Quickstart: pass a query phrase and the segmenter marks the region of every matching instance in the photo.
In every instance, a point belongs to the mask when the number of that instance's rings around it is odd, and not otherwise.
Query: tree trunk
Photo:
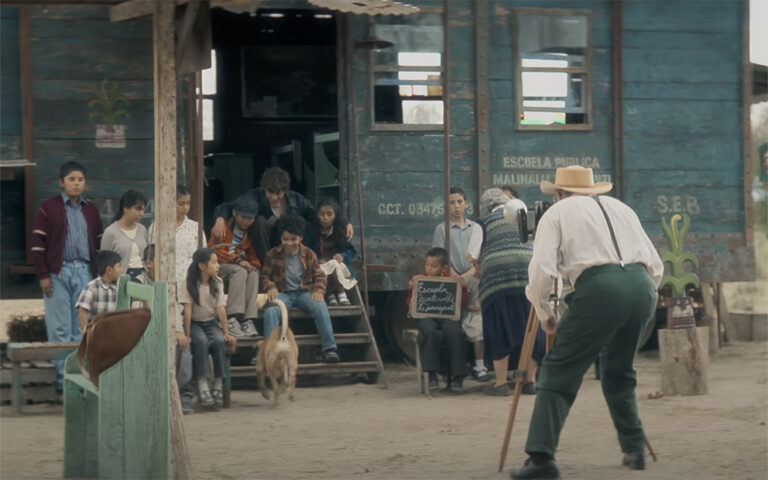
[[[707,327],[696,327],[685,329],[659,329],[658,334],[661,365],[661,390],[666,395],[695,395],[707,393],[707,377],[709,336]]]

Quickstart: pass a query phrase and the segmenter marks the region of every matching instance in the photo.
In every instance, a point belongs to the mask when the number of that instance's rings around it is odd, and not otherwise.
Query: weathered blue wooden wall
[[[557,167],[579,164],[592,168],[599,180],[611,181],[613,172],[612,135],[613,113],[611,91],[611,43],[610,2],[606,0],[573,2],[565,1],[521,1],[498,0],[491,2],[491,68],[490,72],[491,138],[492,157],[491,162],[491,186],[500,186],[510,184],[516,187],[527,204],[537,200],[551,200],[541,195],[538,185],[542,180],[554,180],[554,172]],[[516,35],[513,29],[513,9],[522,7],[559,8],[586,10],[592,13],[591,74],[593,128],[589,131],[541,131],[519,130],[515,126],[516,104],[515,93]]]
[[[492,0],[488,2],[490,26],[490,185],[513,184],[528,203],[548,199],[537,189],[540,181],[553,178],[556,167],[577,163],[594,168],[598,180],[614,180],[614,121],[623,121],[623,163],[625,200],[634,208],[660,248],[667,247],[661,235],[660,219],[685,210],[693,219],[687,243],[700,257],[702,278],[719,281],[750,279],[754,270],[752,254],[745,241],[744,164],[742,129],[742,42],[743,2],[726,0],[701,2],[628,0],[623,2],[622,29],[622,112],[613,112],[611,1],[605,0],[570,1],[564,0]],[[371,130],[368,53],[355,51],[354,79],[357,101],[368,262],[396,265],[396,272],[372,274],[372,289],[403,289],[409,277],[423,268],[423,255],[429,246],[434,226],[443,220],[443,132],[383,132]],[[588,131],[519,131],[515,126],[515,36],[513,30],[513,10],[519,7],[584,9],[592,12],[592,102],[593,128]],[[463,187],[474,204],[478,196],[475,112],[474,16],[470,2],[450,1],[451,78],[451,184]],[[365,37],[365,19],[356,22],[352,38]],[[354,197],[350,194],[351,218],[357,220]],[[443,2],[414,2],[421,6],[441,6]],[[347,184],[355,185],[352,169]]]
[[[31,10],[30,30],[33,84],[35,170],[35,188],[36,204],[58,192],[57,167],[65,161],[73,160],[82,163],[87,169],[87,196],[99,206],[105,227],[111,220],[121,195],[127,189],[137,189],[150,198],[154,196],[153,97],[152,29],[150,20],[145,18],[119,23],[110,23],[107,7],[50,7]],[[130,99],[126,108],[131,118],[120,117],[118,123],[126,125],[126,148],[97,148],[95,144],[96,123],[103,123],[100,119],[89,120],[89,101],[95,97],[93,89],[105,80],[118,86],[118,92]]]
[[[396,272],[370,275],[370,288],[380,290],[399,290],[407,288],[408,278],[423,269],[423,255],[431,245],[433,229],[443,218],[444,202],[444,169],[442,128],[435,131],[384,132],[371,130],[371,93],[369,87],[369,51],[354,50],[354,82],[360,143],[360,150],[364,205],[366,244],[369,254],[368,263],[396,265]],[[450,77],[451,113],[451,183],[465,188],[471,203],[476,204],[476,180],[474,100],[474,35],[471,2],[451,2],[451,73]],[[366,18],[355,18],[352,39],[364,38],[366,31]],[[357,223],[356,198],[352,195],[347,199],[351,210],[350,218]],[[411,2],[420,6],[441,7],[442,1]],[[349,168],[348,185],[355,186],[354,168]]]
[[[23,158],[21,116],[19,54],[18,27],[18,13],[17,9],[4,6],[0,6],[0,159],[7,160]]]
[[[745,234],[744,164],[742,87],[744,48],[742,35],[745,17],[744,2],[732,0],[697,2],[678,0],[669,1],[627,0],[623,2],[623,146],[626,200],[636,211],[651,235],[661,238],[660,218],[684,212],[691,216],[691,226],[686,245],[698,255],[702,267],[699,273],[703,278],[722,281],[751,279],[754,274],[753,250],[746,247]],[[666,239],[656,243],[667,248]]]

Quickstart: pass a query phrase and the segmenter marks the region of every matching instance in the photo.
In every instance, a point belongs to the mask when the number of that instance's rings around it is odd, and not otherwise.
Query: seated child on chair
[[[301,242],[306,228],[303,218],[296,216],[279,219],[275,226],[280,237],[281,245],[268,251],[264,260],[262,270],[262,283],[270,301],[277,298],[283,301],[288,309],[296,307],[312,315],[321,341],[323,361],[327,363],[336,363],[340,361],[337,351],[329,311],[324,299],[326,284],[326,276],[320,268],[315,253]],[[280,308],[274,305],[264,309],[264,336],[268,338],[273,328],[280,324]]]
[[[307,244],[316,254],[321,265],[331,260],[336,260],[339,264],[343,264],[349,272],[349,277],[354,279],[354,272],[351,266],[351,262],[355,257],[357,253],[353,245],[347,240],[346,231],[346,221],[340,216],[340,205],[330,198],[324,198],[318,204],[314,221],[307,231],[308,240]],[[327,275],[326,303],[330,306],[342,305],[346,306],[351,304],[348,298],[344,287],[337,277],[338,272]]]
[[[422,367],[428,374],[428,386],[430,391],[439,389],[438,378],[438,373],[441,369],[440,360],[440,347],[441,339],[445,340],[448,350],[450,361],[448,378],[450,391],[454,393],[463,393],[463,378],[468,374],[467,361],[466,342],[459,321],[445,318],[419,318],[418,337]],[[433,247],[427,252],[425,262],[425,271],[421,276],[437,276],[450,277],[447,251],[440,247]],[[463,279],[459,276],[459,282],[462,287],[462,305],[466,305],[468,294]],[[412,290],[418,275],[409,281],[409,288]],[[406,302],[410,305],[411,297],[411,291]]]
[[[101,313],[114,310],[116,302],[116,283],[123,271],[122,260],[119,254],[110,250],[100,250],[96,256],[96,263],[99,276],[85,285],[76,304],[78,313],[80,331],[83,332],[89,319]]]
[[[190,332],[193,360],[193,376],[197,381],[200,404],[206,407],[221,406],[223,402],[222,383],[225,365],[226,343],[233,345],[237,342],[229,333],[226,312],[226,298],[223,287],[223,281],[218,277],[219,265],[217,257],[212,249],[202,248],[195,251],[187,275],[185,287],[179,289],[179,300],[183,307],[185,332]],[[212,355],[214,373],[213,388],[209,391],[208,378],[208,352]]]

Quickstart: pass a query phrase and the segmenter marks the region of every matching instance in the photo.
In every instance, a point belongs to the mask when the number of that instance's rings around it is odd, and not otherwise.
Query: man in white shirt
[[[556,203],[545,212],[537,228],[533,256],[529,265],[529,284],[525,290],[545,331],[558,334],[541,366],[537,386],[537,395],[525,449],[529,456],[522,468],[511,470],[512,479],[560,478],[554,458],[560,432],[580,386],[584,374],[599,354],[602,387],[624,454],[623,464],[634,470],[645,468],[644,433],[638,414],[635,395],[636,377],[633,362],[641,334],[654,315],[657,298],[657,289],[663,274],[663,263],[632,209],[615,198],[596,195],[608,192],[613,186],[607,182],[594,183],[592,169],[577,166],[557,169],[555,183],[542,182],[540,188],[545,193],[555,195]],[[551,287],[559,274],[576,288],[566,299],[568,307],[558,324],[549,303]]]

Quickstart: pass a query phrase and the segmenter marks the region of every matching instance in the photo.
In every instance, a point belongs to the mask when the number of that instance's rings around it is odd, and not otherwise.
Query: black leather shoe
[[[524,382],[521,391],[522,394],[529,395],[535,395],[536,393],[535,383],[533,382]]]
[[[458,394],[464,393],[463,384],[463,377],[459,376],[453,376],[452,380],[449,388],[451,393]]]
[[[560,479],[560,474],[558,468],[553,460],[548,460],[547,462],[540,464],[535,464],[530,458],[525,461],[523,468],[513,469],[510,473],[510,478],[520,480],[529,479]]]
[[[436,373],[434,372],[429,372],[428,375],[428,389],[431,391],[435,391],[439,389],[438,377]]]
[[[625,454],[623,458],[622,465],[626,466],[633,470],[645,470],[645,454],[644,449],[640,451],[630,452]]]

